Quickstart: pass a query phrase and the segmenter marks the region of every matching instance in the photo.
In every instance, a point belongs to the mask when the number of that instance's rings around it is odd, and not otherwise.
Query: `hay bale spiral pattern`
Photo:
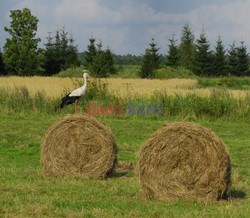
[[[45,136],[41,145],[41,163],[43,171],[48,175],[62,177],[69,177],[78,176],[92,178],[104,178],[112,173],[117,157],[117,146],[115,142],[114,137],[110,129],[98,120],[92,117],[84,115],[69,115],[54,123],[49,129]]]
[[[178,123],[170,125],[165,125],[150,137],[150,138],[141,149],[139,153],[139,158],[138,167],[140,183],[144,197],[151,199],[165,200],[188,199],[215,200],[221,198],[227,194],[231,181],[231,167],[229,155],[222,141],[217,137],[215,133],[208,129],[199,125],[186,122],[184,123]]]

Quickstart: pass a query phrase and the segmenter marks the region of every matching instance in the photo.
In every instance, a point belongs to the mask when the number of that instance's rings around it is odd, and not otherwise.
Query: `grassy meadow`
[[[55,107],[60,103],[60,97],[67,92],[81,83],[75,79],[64,78],[30,77],[1,77],[0,82],[0,202],[0,217],[38,217],[42,216],[47,217],[249,217],[250,211],[250,136],[250,96],[248,87],[238,89],[212,86],[207,87],[196,79],[148,80],[113,78],[92,82],[84,99],[80,101],[81,113],[85,112],[87,103],[92,102],[105,105],[112,104],[125,104],[130,101],[139,104],[163,104],[164,114],[160,116],[149,115],[145,116],[136,115],[132,116],[96,116],[109,126],[113,132],[119,149],[118,154],[118,160],[122,163],[136,165],[138,150],[148,138],[152,134],[165,123],[184,121],[195,122],[212,129],[225,143],[230,153],[232,164],[232,176],[231,199],[214,202],[181,201],[165,202],[153,200],[146,200],[141,197],[139,183],[135,170],[124,169],[116,172],[114,176],[105,180],[100,180],[76,178],[64,179],[49,177],[42,174],[40,170],[40,143],[50,125],[55,121],[68,114],[73,112],[73,105],[59,111],[55,111]]]

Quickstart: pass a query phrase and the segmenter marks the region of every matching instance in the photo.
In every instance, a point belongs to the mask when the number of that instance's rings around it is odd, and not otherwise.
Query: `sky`
[[[203,28],[204,29],[213,50],[219,35],[226,47],[235,41],[238,45],[242,40],[250,48],[250,17],[249,13],[250,5],[250,0],[52,0],[0,0],[0,48],[5,44],[6,38],[10,36],[4,30],[4,26],[9,26],[10,20],[10,10],[19,9],[27,7],[31,10],[31,13],[39,19],[37,35],[42,40],[39,46],[43,47],[49,32],[55,33],[56,30],[65,26],[66,31],[75,39],[79,51],[84,51],[87,47],[89,38],[93,37],[102,41],[104,47],[110,47],[113,52],[117,54],[132,54],[139,55],[143,53],[153,37],[163,55],[167,52],[168,39],[174,34],[179,44],[183,25],[189,24],[197,40]]]

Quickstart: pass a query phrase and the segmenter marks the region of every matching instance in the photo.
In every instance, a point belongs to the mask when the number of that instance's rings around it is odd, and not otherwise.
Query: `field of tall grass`
[[[206,86],[200,84],[204,84],[200,80],[194,79],[170,79],[162,80],[156,79],[152,80],[148,79],[134,79],[112,78],[105,79],[101,79],[102,82],[107,84],[109,91],[113,93],[118,97],[139,96],[148,98],[153,96],[156,92],[159,93],[159,92],[166,93],[168,96],[194,94],[200,96],[209,96],[213,92],[215,92],[214,88],[221,89],[227,89],[224,87]],[[12,76],[10,77],[0,77],[0,87],[6,87],[10,89],[22,86],[26,87],[31,95],[33,95],[38,92],[43,92],[46,96],[51,97],[59,97],[77,87],[76,84],[79,86],[82,85],[82,78],[69,78],[47,77],[41,77],[37,76],[31,77],[20,77]],[[244,98],[250,93],[250,89],[241,90],[241,89],[231,89],[226,91],[231,95],[236,98]]]

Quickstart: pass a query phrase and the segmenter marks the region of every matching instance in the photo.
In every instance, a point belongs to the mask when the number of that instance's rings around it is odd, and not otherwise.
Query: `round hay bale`
[[[110,129],[98,120],[92,117],[84,115],[69,115],[54,123],[49,129],[45,136],[41,145],[41,163],[43,171],[48,175],[62,177],[69,177],[78,176],[92,178],[104,178],[110,175],[114,168],[117,158],[117,146],[115,142],[114,137]]]
[[[166,200],[186,199],[207,200],[216,200],[226,196],[231,182],[231,167],[229,155],[222,141],[217,137],[215,133],[208,129],[199,125],[186,122],[184,123],[178,123],[170,125],[165,125],[150,137],[141,149],[139,153],[139,158],[138,167],[140,183],[144,197],[151,199]]]

